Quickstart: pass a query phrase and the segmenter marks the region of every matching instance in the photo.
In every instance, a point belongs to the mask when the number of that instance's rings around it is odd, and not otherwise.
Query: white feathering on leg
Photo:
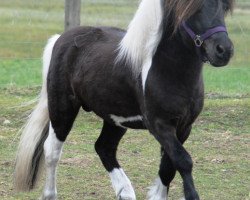
[[[56,171],[57,165],[61,155],[63,144],[64,143],[58,140],[54,131],[51,125],[50,125],[48,138],[46,140],[44,144],[45,163],[46,165],[46,178],[45,185],[43,193],[42,200],[52,200],[56,199],[57,194],[56,185]]]
[[[112,185],[114,189],[118,200],[136,200],[136,198],[134,190],[130,181],[124,172],[121,168],[114,168],[109,174],[111,179]]]
[[[147,197],[148,200],[166,200],[168,199],[167,194],[167,187],[163,185],[161,179],[158,177],[155,181],[153,185],[151,186],[149,191]]]

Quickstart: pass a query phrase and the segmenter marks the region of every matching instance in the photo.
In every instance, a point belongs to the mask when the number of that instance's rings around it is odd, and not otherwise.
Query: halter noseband
[[[206,39],[210,37],[214,34],[220,32],[226,32],[227,34],[227,30],[225,26],[219,26],[209,29],[203,34],[201,35],[195,34],[193,30],[189,27],[188,26],[185,22],[182,22],[182,25],[185,30],[188,34],[193,40],[195,44],[195,46],[199,48],[200,47],[201,47],[203,43]]]

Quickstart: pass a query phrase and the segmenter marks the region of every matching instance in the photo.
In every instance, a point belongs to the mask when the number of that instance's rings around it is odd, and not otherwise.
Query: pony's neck
[[[177,64],[175,65],[182,65],[178,67],[185,69],[186,70],[187,70],[193,67],[197,68],[197,67],[201,68],[203,64],[203,63],[200,57],[200,50],[195,47],[187,38],[183,38],[179,30],[172,37],[172,33],[171,29],[169,29],[170,31],[163,34],[161,41],[157,50],[156,55],[160,53],[161,54],[166,56],[165,60],[166,59],[171,60]]]
[[[165,34],[164,34],[154,57],[153,58],[152,66],[155,74],[160,73],[159,76],[164,76],[163,81],[169,82],[171,79],[175,82],[180,82],[180,85],[185,85],[191,90],[198,85],[202,85],[202,68],[203,64],[194,46],[194,45],[189,46],[189,43],[184,42],[184,41],[179,33],[177,33],[169,39]]]

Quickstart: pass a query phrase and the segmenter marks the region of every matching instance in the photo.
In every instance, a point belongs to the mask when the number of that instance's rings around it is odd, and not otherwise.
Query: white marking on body
[[[56,199],[57,194],[56,183],[56,168],[61,155],[63,144],[63,142],[59,141],[56,136],[52,127],[50,123],[49,133],[48,137],[46,140],[44,144],[45,163],[46,169],[46,176],[45,187],[43,193],[42,200],[52,200]]]
[[[147,197],[148,200],[166,200],[168,199],[167,194],[167,187],[163,185],[161,179],[158,177],[155,181],[153,186],[151,186],[149,191]]]
[[[122,40],[119,46],[119,51],[116,62],[118,62],[125,59],[126,63],[131,65],[134,76],[137,77],[143,72],[142,77],[142,81],[143,91],[145,88],[145,84],[150,66],[151,68],[152,59],[156,51],[162,37],[162,25],[163,15],[162,0],[142,0],[138,9],[134,17],[129,26],[128,30],[126,34]]]
[[[145,90],[145,86],[149,70],[150,70],[152,64],[152,60],[150,59],[148,59],[145,63],[143,67],[141,75],[142,79],[143,92]]]
[[[142,121],[142,119],[143,119],[141,115],[134,116],[128,117],[117,116],[112,114],[110,116],[113,121],[114,121],[117,126],[123,127],[125,128],[122,124],[122,123],[131,122]]]
[[[130,181],[124,172],[123,169],[119,168],[114,168],[109,174],[112,184],[112,185],[114,189],[118,200],[136,200],[136,198],[134,190]]]

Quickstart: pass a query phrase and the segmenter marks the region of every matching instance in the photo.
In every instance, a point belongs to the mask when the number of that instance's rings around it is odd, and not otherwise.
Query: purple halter
[[[219,26],[212,28],[208,30],[203,34],[201,35],[195,34],[191,28],[189,27],[188,26],[185,22],[182,22],[182,25],[185,30],[188,34],[193,40],[195,44],[196,47],[201,47],[203,43],[206,39],[210,37],[214,34],[220,32],[226,32],[227,34],[227,30],[225,26]]]

